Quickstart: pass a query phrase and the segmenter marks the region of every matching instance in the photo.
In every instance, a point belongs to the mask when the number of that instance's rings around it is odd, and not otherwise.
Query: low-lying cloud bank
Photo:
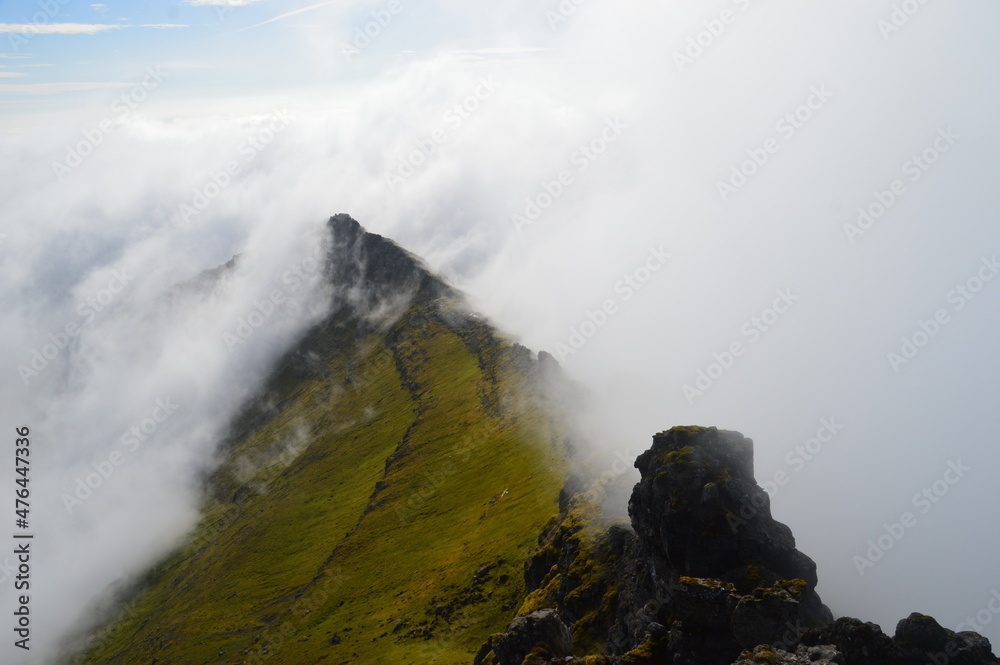
[[[385,33],[347,60],[339,47],[366,15],[353,5],[320,9],[345,28],[343,41],[301,27],[300,60],[318,80],[352,80],[305,94],[276,91],[238,105],[211,100],[186,105],[167,94],[128,107],[117,90],[72,123],[5,135],[0,187],[5,212],[0,242],[0,393],[4,431],[32,427],[32,492],[39,553],[33,573],[44,582],[33,602],[41,655],[48,654],[111,584],[135,574],[172,546],[196,520],[197,483],[230,416],[291,341],[322,313],[326,298],[306,264],[326,217],[342,211],[423,256],[471,296],[481,310],[533,348],[549,350],[603,398],[607,449],[638,454],[655,431],[690,422],[736,429],[757,440],[757,478],[771,493],[775,516],[791,525],[801,548],[819,563],[821,596],[835,611],[891,623],[915,609],[1000,640],[990,601],[1000,582],[995,566],[996,532],[989,527],[998,465],[995,407],[998,231],[990,216],[996,208],[995,49],[988,28],[999,15],[995,5],[925,6],[902,22],[891,3],[782,8],[740,0],[715,6],[586,3],[570,14],[525,3],[473,9],[447,2],[432,6],[474,37],[443,39],[432,51],[389,56],[421,25],[399,16]],[[243,257],[210,294],[175,287],[239,254]],[[163,94],[186,74],[163,67]],[[9,576],[0,586],[0,602],[10,607],[15,593]]]

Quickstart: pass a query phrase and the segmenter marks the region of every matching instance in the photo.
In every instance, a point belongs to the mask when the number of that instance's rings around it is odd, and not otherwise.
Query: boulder
[[[572,637],[555,609],[543,609],[518,618],[511,622],[506,632],[493,639],[493,650],[497,665],[520,665],[533,650],[539,649],[538,656],[542,650],[549,657],[567,657],[573,655]]]

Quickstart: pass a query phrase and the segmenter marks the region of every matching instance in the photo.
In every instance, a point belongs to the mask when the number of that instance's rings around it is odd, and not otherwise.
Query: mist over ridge
[[[353,42],[385,4],[332,3],[261,25],[303,7],[274,1],[229,7],[177,4],[91,34],[8,32],[3,80],[0,257],[1,414],[7,431],[28,422],[40,441],[34,487],[39,534],[49,540],[38,560],[37,622],[54,638],[73,625],[110,583],[133,576],[174,546],[197,520],[197,482],[213,465],[229,419],[295,339],[327,313],[328,295],[308,263],[325,220],[342,211],[423,259],[501,330],[534,351],[548,351],[598,398],[586,415],[609,457],[640,454],[654,432],[694,423],[741,432],[755,442],[755,476],[769,492],[774,518],[788,524],[819,568],[819,592],[833,611],[891,624],[911,611],[927,612],[951,630],[970,625],[1000,643],[991,598],[1000,587],[991,522],[997,454],[995,403],[998,238],[991,216],[997,205],[996,5],[982,1],[953,6],[891,2],[778,8],[745,0],[712,4],[584,3],[572,11],[514,1],[485,7],[403,4],[362,48]],[[64,501],[119,448],[125,461],[80,506]],[[212,295],[166,293],[240,255]],[[48,24],[113,24],[112,13],[65,5]],[[14,2],[1,19],[12,26],[42,9]],[[10,581],[0,584],[3,607],[14,601]]]

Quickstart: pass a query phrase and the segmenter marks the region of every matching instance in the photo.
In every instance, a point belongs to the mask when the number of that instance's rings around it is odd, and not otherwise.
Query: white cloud
[[[70,92],[80,92],[112,88],[133,87],[142,83],[130,82],[53,82],[51,83],[14,84],[0,84],[0,94],[5,93],[39,94],[43,95]]]
[[[516,47],[492,47],[473,49],[454,49],[446,52],[458,55],[481,55],[485,56],[504,55],[521,55],[535,53],[551,52],[553,50],[549,47],[530,47],[518,46]]]
[[[312,11],[340,2],[340,0],[329,0],[327,1],[318,3],[287,12],[261,22],[240,29],[227,34],[235,34],[256,28],[288,18],[293,16]]]
[[[109,11],[109,7],[102,3],[95,3],[90,5],[92,9],[98,12],[104,12]]]
[[[236,402],[227,386],[254,385],[281,335],[259,346],[255,375],[225,365],[199,336],[213,340],[261,285],[247,272],[229,300],[191,308],[158,330],[143,319],[161,289],[246,247],[258,247],[262,276],[295,252],[270,246],[285,237],[284,225],[344,211],[423,256],[469,292],[482,310],[532,348],[551,351],[615,293],[615,284],[641,264],[651,244],[664,245],[675,257],[564,365],[615,408],[603,415],[610,445],[635,451],[648,444],[650,433],[679,423],[721,425],[754,437],[757,477],[763,482],[788,467],[785,455],[814,435],[820,418],[833,417],[846,428],[775,496],[773,509],[819,566],[820,592],[836,612],[876,620],[888,629],[911,611],[929,612],[951,627],[981,607],[980,590],[996,584],[997,533],[985,528],[996,500],[990,470],[1000,468],[995,386],[1000,283],[983,288],[898,376],[886,365],[886,354],[946,302],[948,291],[974,274],[982,254],[1000,253],[1000,232],[993,222],[1000,145],[991,111],[998,93],[982,83],[1000,62],[989,30],[1000,8],[930,5],[887,44],[874,27],[881,11],[860,0],[779,10],[755,2],[681,74],[671,59],[710,19],[700,3],[586,3],[553,32],[537,3],[450,4],[457,34],[439,39],[444,53],[381,69],[373,50],[397,51],[402,19],[348,66],[339,43],[370,18],[366,9],[346,18],[342,37],[302,32],[303,75],[324,83],[302,95],[279,93],[233,113],[202,101],[167,111],[148,105],[113,133],[60,185],[49,169],[95,125],[52,127],[3,140],[0,193],[8,236],[0,249],[0,360],[0,421],[32,420],[53,431],[38,511],[50,525],[46,587],[34,601],[54,642],[115,577],[140,570],[192,522],[196,491],[185,484],[185,464],[204,462],[216,428]],[[123,469],[93,502],[100,519],[60,520],[59,493],[106,453],[122,429],[144,415],[151,394],[194,384],[205,411],[178,416],[177,427],[199,431],[174,448]],[[26,392],[14,369],[121,263],[143,268],[137,291],[99,321],[46,386]],[[982,470],[964,480],[862,580],[850,559],[956,456]],[[254,159],[187,230],[176,224],[176,208],[233,158],[251,130],[250,112],[285,105],[297,110],[292,126]],[[841,226],[873,200],[946,123],[963,136],[856,245],[846,243]],[[720,202],[714,184],[776,132],[774,124],[824,82],[835,95],[727,203]],[[802,298],[692,406],[680,390],[742,334],[741,326],[769,305],[780,287]],[[520,235],[510,220],[566,169],[574,182]],[[616,114],[629,126],[595,161],[573,162]],[[0,91],[97,90],[107,83],[0,84]],[[501,86],[464,117],[454,112],[492,74]],[[421,162],[394,192],[384,177],[416,153]],[[367,78],[351,87],[336,84],[338,75],[368,65]],[[528,48],[523,58],[467,56]],[[448,140],[426,143],[436,129]]]
[[[18,24],[0,23],[0,33],[50,35],[54,34],[73,35],[84,35],[97,34],[111,30],[132,27],[127,25],[68,23],[36,24]],[[191,26],[183,24],[142,24],[136,27],[153,28],[186,28]]]
[[[67,23],[37,24],[22,24],[0,23],[0,33],[31,34],[94,34],[123,27],[118,25],[100,24]]]
[[[0,78],[8,78],[23,77],[28,74],[21,72],[0,71]]]
[[[267,0],[185,0],[186,4],[193,6],[214,6],[237,7],[242,7],[266,1]]]
[[[187,60],[171,60],[161,63],[162,69],[169,72],[207,69],[211,69],[214,65],[208,62]]]

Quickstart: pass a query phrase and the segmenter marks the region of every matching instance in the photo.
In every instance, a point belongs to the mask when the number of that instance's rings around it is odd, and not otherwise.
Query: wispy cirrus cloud
[[[129,87],[142,84],[134,82],[53,82],[49,83],[7,84],[0,84],[0,94],[11,93],[44,95],[71,92],[80,92],[110,88]],[[0,72],[0,77],[4,76]]]
[[[0,23],[0,33],[8,33],[29,35],[50,34],[76,35],[81,34],[95,34],[123,28],[137,27],[157,29],[188,28],[188,24],[142,24],[135,26],[124,24],[115,25],[111,24],[58,23],[50,24],[18,24]],[[4,57],[17,57],[9,54]]]
[[[240,7],[255,4],[267,0],[186,0],[186,4],[193,6],[217,6]]]
[[[106,31],[120,28],[126,26],[106,24],[64,23],[41,24],[23,23],[0,23],[0,33],[29,34],[95,34]]]
[[[284,13],[253,25],[245,27],[228,34],[234,34],[259,27],[297,15],[308,12],[333,4],[340,0],[329,0],[321,2]],[[225,1],[219,4],[226,4]]]

